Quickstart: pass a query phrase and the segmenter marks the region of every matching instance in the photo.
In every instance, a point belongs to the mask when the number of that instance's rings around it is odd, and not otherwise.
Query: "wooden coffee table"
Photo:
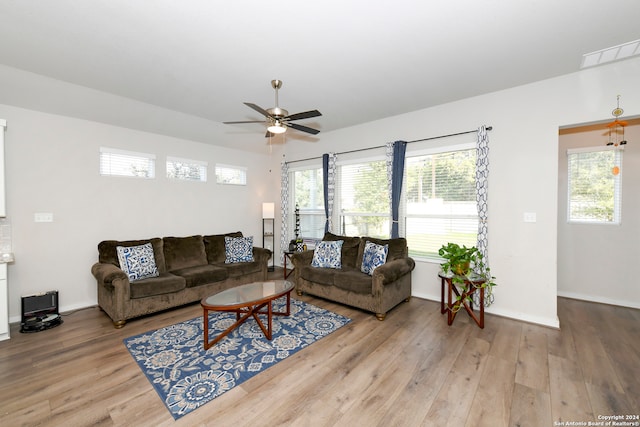
[[[200,300],[203,308],[204,349],[207,350],[243,323],[250,317],[254,318],[267,339],[272,340],[272,315],[283,315],[288,316],[290,312],[290,295],[295,286],[291,282],[284,280],[275,280],[273,281],[257,282],[241,285],[210,296]],[[236,322],[211,341],[209,343],[209,311],[228,312],[236,312]],[[286,310],[282,312],[273,312],[272,307],[272,301],[286,295]],[[257,314],[267,314],[267,326],[266,328]]]

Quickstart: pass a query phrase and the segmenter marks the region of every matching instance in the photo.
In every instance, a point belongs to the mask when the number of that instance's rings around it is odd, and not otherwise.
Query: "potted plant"
[[[496,284],[488,266],[485,265],[482,254],[477,247],[473,246],[469,247],[459,245],[455,243],[448,243],[440,248],[438,252],[439,256],[446,260],[441,265],[442,271],[446,274],[452,274],[452,281],[459,285],[463,285],[467,282],[472,284],[485,292],[485,302],[489,304],[493,301],[492,293],[492,289]]]

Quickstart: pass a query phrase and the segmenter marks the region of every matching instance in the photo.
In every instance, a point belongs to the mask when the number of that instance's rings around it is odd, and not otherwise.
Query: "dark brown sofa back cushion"
[[[409,257],[408,256],[408,248],[406,238],[384,239],[380,239],[369,237],[362,237],[362,242],[359,248],[357,257],[358,261],[358,268],[362,267],[361,266],[364,253],[364,249],[367,241],[371,242],[378,245],[384,245],[388,244],[388,252],[386,262]]]
[[[164,237],[164,254],[166,265],[168,271],[207,264],[207,257],[205,252],[205,248],[202,235],[196,235],[187,237]]]
[[[357,266],[358,252],[360,244],[361,238],[359,237],[351,237],[338,235],[328,232],[326,232],[323,238],[324,241],[332,241],[343,240],[341,260],[343,266],[352,267],[356,268]]]
[[[231,233],[214,235],[208,235],[203,238],[205,247],[206,255],[208,263],[224,263],[226,257],[225,244],[224,236],[231,237],[243,237],[242,232],[239,231]]]
[[[153,248],[156,265],[160,273],[163,273],[167,271],[163,249],[163,240],[160,238],[151,238],[153,239],[120,241],[112,240],[107,240],[103,241],[98,244],[99,260],[100,263],[110,263],[120,268],[116,247],[121,246],[127,247],[143,245],[147,243],[151,243]]]

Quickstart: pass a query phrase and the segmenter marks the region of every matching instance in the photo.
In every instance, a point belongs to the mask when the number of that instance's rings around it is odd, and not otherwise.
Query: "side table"
[[[287,259],[290,261],[292,266],[293,266],[293,262],[292,257],[296,252],[290,251],[284,251],[284,280],[285,280],[292,274],[296,267],[291,267],[293,268],[288,272],[287,271]]]
[[[476,287],[483,284],[487,281],[480,277],[476,280],[472,277],[470,279],[465,276],[458,276],[451,273],[445,273],[441,271],[438,275],[441,280],[441,314],[447,313],[448,326],[452,324],[459,310],[464,307],[468,314],[480,328],[484,328],[484,288],[480,288],[479,295],[479,299],[478,316],[473,309],[473,303],[470,299],[479,287]],[[446,302],[445,299],[445,282],[447,289]],[[457,297],[454,301],[453,297],[454,292]]]

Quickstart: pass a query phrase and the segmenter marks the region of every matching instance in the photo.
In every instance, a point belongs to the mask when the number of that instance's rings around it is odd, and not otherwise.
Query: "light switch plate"
[[[524,215],[524,222],[534,223],[537,221],[536,214],[535,212],[525,212]]]

